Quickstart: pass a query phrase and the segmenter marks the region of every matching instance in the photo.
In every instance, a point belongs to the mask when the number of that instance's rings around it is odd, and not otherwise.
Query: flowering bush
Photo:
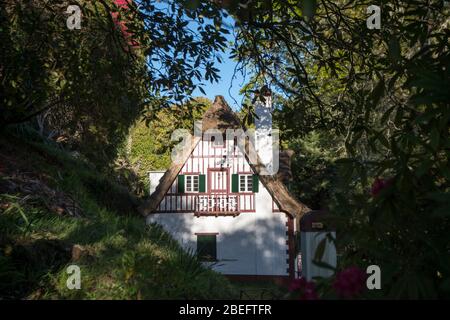
[[[318,295],[316,291],[315,283],[311,281],[307,281],[305,278],[301,277],[292,281],[289,287],[290,295],[293,298],[298,298],[301,300],[316,300],[319,298]]]
[[[366,286],[366,280],[367,276],[365,272],[359,268],[354,266],[343,270],[337,274],[334,281],[332,286],[335,291],[339,297],[346,298],[355,298],[359,296],[364,290]]]
[[[306,300],[329,299],[353,299],[362,298],[365,292],[367,275],[363,270],[355,266],[351,266],[339,272],[333,277],[329,278],[321,278],[314,281],[308,281],[302,277],[292,281],[289,286],[289,298],[294,299]]]
[[[371,194],[374,198],[375,197],[384,189],[391,185],[393,181],[393,179],[385,179],[381,178],[381,179],[377,177],[374,181],[371,188]]]

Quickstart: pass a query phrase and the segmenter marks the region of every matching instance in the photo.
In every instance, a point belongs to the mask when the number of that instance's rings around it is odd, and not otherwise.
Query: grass
[[[146,225],[144,221],[135,211],[136,199],[125,190],[94,170],[85,162],[73,158],[62,150],[33,139],[24,140],[15,136],[9,135],[0,137],[0,233],[0,299],[165,299],[202,299],[239,298],[238,293],[225,277],[203,266],[192,253],[183,251],[171,237],[156,225]],[[22,172],[42,181],[52,190],[68,195],[76,201],[82,212],[82,217],[75,217],[56,213],[49,209],[49,199],[37,193],[30,195],[20,191],[12,192],[4,187],[13,173]],[[69,290],[65,284],[69,276],[65,270],[72,264],[79,265],[81,272],[81,290]]]
[[[245,300],[273,300],[286,299],[286,296],[288,293],[286,286],[280,285],[270,281],[253,281],[239,282],[233,279],[232,284],[235,286],[239,293],[239,298]]]

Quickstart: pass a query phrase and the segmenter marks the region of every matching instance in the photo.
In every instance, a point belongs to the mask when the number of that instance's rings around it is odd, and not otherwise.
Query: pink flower
[[[295,279],[290,283],[289,287],[289,291],[291,292],[300,290],[305,287],[306,283],[306,281],[302,276],[301,278]]]
[[[374,197],[378,195],[383,189],[391,185],[393,181],[393,179],[392,178],[388,179],[379,178],[377,177],[373,183],[371,189],[371,195]]]
[[[117,6],[121,7],[123,6],[128,7],[129,3],[129,1],[127,0],[116,0],[114,1]]]
[[[315,285],[314,282],[310,282],[306,280],[306,279],[302,277],[303,278],[299,278],[292,281],[289,287],[289,292],[300,293],[299,298],[302,300],[316,300],[319,298],[315,289]]]
[[[120,18],[119,16],[119,12],[112,12],[111,14],[115,25],[121,32],[124,37],[127,41],[130,46],[134,48],[138,47],[139,45],[137,41],[133,39],[133,33],[128,32],[128,28],[126,25],[126,21]],[[120,8],[122,8],[125,10],[129,8],[129,6],[132,2],[132,0],[114,0],[115,4]]]
[[[350,267],[338,273],[333,283],[333,287],[338,295],[344,298],[352,298],[358,296],[365,290],[367,274],[357,267]]]

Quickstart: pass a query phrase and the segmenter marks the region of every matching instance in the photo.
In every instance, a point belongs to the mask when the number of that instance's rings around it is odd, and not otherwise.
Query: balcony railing
[[[236,216],[240,214],[239,207],[239,197],[236,195],[224,193],[217,193],[219,194],[201,195],[196,196],[195,215],[200,216],[211,216],[227,215]]]

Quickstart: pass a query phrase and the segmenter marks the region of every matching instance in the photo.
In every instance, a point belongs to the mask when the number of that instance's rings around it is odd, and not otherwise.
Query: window
[[[253,178],[251,174],[246,174],[242,175],[239,175],[239,188],[240,192],[252,192],[253,190]]]
[[[203,174],[187,175],[179,174],[178,177],[178,193],[193,192],[205,192],[206,188],[206,176]]]
[[[216,238],[217,234],[197,234],[197,254],[198,258],[202,261],[216,261],[217,259],[217,253],[216,242],[217,244]]]
[[[186,186],[185,188],[186,192],[198,192],[199,190],[199,176],[197,175],[186,175]]]

